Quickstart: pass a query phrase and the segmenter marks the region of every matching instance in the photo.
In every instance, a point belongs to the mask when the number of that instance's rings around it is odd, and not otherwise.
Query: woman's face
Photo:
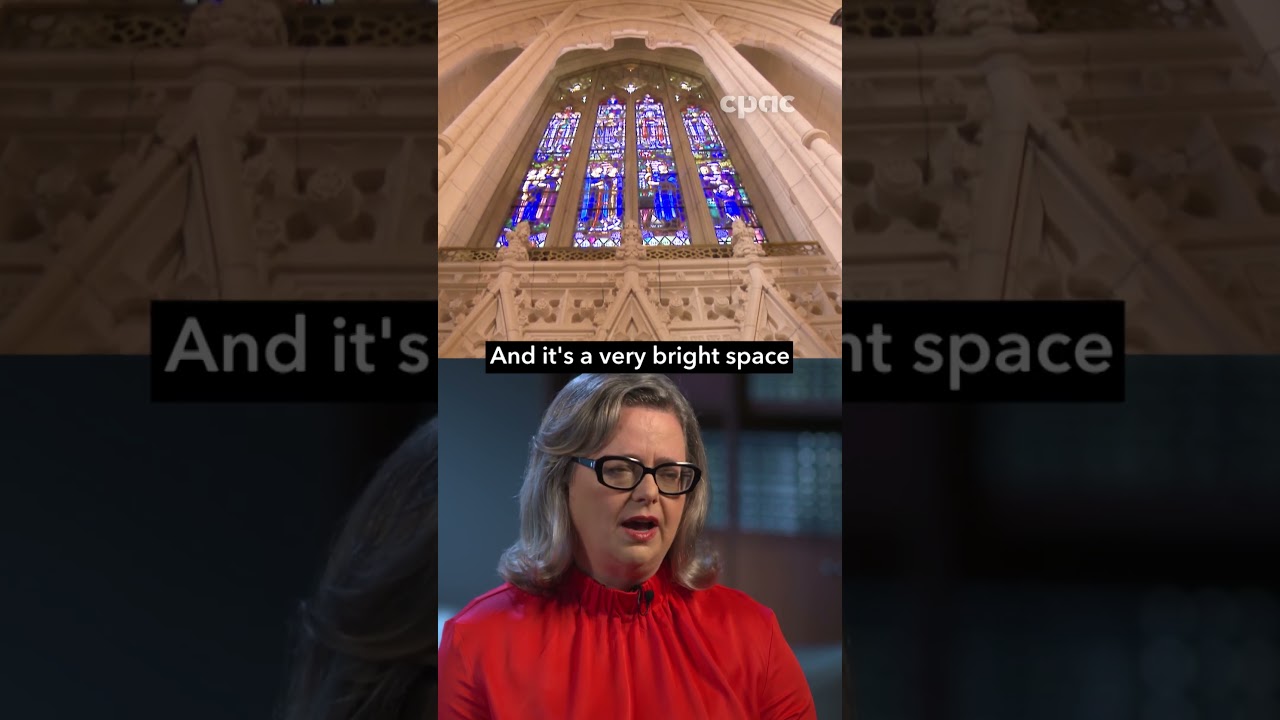
[[[627,589],[646,580],[658,570],[676,536],[687,496],[669,497],[660,494],[652,474],[646,474],[640,485],[630,491],[612,489],[599,483],[595,470],[576,464],[569,485],[569,504],[571,517],[577,536],[575,559],[581,569],[602,584],[619,589]],[[638,459],[649,468],[663,463],[687,461],[685,436],[677,416],[669,411],[638,407],[626,407],[621,410],[615,431],[605,444],[587,457],[596,458],[608,455],[624,456]],[[657,523],[653,532],[637,532],[623,524],[633,525],[638,516]]]

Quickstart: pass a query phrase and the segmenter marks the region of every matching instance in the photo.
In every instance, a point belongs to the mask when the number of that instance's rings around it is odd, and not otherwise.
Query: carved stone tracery
[[[73,5],[44,5],[38,0],[6,7],[0,23],[0,48],[41,49],[123,49],[138,50],[227,45],[250,47],[294,46],[301,47],[426,47],[437,41],[436,12],[416,0],[391,0],[322,6],[283,4],[273,0],[229,0],[185,6],[176,0],[171,4],[139,2],[126,4],[92,3]]]
[[[282,46],[288,44],[282,12],[279,5],[272,0],[224,0],[218,3],[201,3],[191,12],[186,33],[186,44],[194,46],[225,45],[239,45],[255,47]]]
[[[970,34],[984,30],[1003,29],[1024,32],[1034,31],[1037,27],[1037,21],[1033,13],[1028,9],[1026,0],[937,0],[934,12],[939,34]]]

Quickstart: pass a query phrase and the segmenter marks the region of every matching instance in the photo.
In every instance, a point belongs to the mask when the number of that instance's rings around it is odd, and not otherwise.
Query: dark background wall
[[[529,442],[549,399],[549,385],[546,375],[485,374],[483,361],[443,360],[440,365],[440,426],[439,491],[440,513],[439,604],[442,612],[452,615],[477,595],[502,584],[496,568],[502,552],[515,541],[519,524],[517,496],[528,456]]]
[[[858,720],[1123,720],[1258,719],[1280,717],[1280,361],[1270,359],[1129,357],[1127,403],[1110,405],[1058,404],[845,406],[846,504],[845,540],[852,562],[846,585],[846,634]]]
[[[151,405],[146,358],[0,358],[0,628],[0,717],[36,720],[80,717],[239,720],[268,717],[285,679],[291,612],[317,578],[340,519],[381,461],[416,425],[434,415],[434,407],[407,405]]]

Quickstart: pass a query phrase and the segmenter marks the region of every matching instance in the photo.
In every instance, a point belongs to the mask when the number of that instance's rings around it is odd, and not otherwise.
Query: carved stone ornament
[[[219,3],[200,3],[192,12],[187,26],[186,44],[190,46],[208,46],[221,45],[262,47],[283,46],[287,44],[287,34],[280,8],[274,0],[224,0]]]
[[[257,220],[255,224],[255,240],[259,250],[266,255],[272,256],[288,248],[287,231],[284,223],[276,218],[265,217]]]
[[[625,223],[621,235],[621,242],[615,253],[615,257],[621,260],[636,259],[644,259],[647,253],[641,237],[641,232],[637,222],[633,219],[628,219]]]
[[[1038,26],[1038,21],[1028,8],[1026,0],[938,0],[935,9],[935,17],[939,33],[956,35],[973,34],[984,30],[1001,29],[1023,32],[1034,31]]]
[[[734,218],[732,225],[732,241],[734,258],[759,257],[765,256],[764,250],[757,241],[755,233],[739,218]]]
[[[529,245],[530,225],[524,220],[506,234],[507,246],[499,249],[497,254],[499,261],[523,261],[529,258]]]
[[[444,304],[443,319],[448,322],[458,322],[464,319],[470,311],[473,302],[466,298],[456,296],[447,300]]]
[[[308,179],[305,190],[305,196],[308,206],[316,216],[335,224],[353,221],[360,214],[362,197],[352,178],[349,169],[333,165],[320,168]]]

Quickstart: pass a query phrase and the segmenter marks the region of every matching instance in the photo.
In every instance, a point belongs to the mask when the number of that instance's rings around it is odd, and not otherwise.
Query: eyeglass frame
[[[574,456],[568,457],[572,462],[595,471],[597,480],[601,485],[614,490],[632,492],[643,483],[646,475],[653,475],[659,494],[669,497],[678,497],[686,495],[694,490],[702,479],[703,472],[701,468],[689,462],[674,462],[662,463],[654,467],[648,467],[641,460],[628,456],[608,455],[593,459],[584,457]],[[603,471],[604,463],[609,460],[624,460],[639,466],[642,470],[636,483],[628,488],[622,488],[608,484],[604,479]],[[667,467],[677,467],[689,469],[694,471],[694,477],[688,488],[680,492],[670,493],[662,490],[657,480],[656,472],[660,469]]]

